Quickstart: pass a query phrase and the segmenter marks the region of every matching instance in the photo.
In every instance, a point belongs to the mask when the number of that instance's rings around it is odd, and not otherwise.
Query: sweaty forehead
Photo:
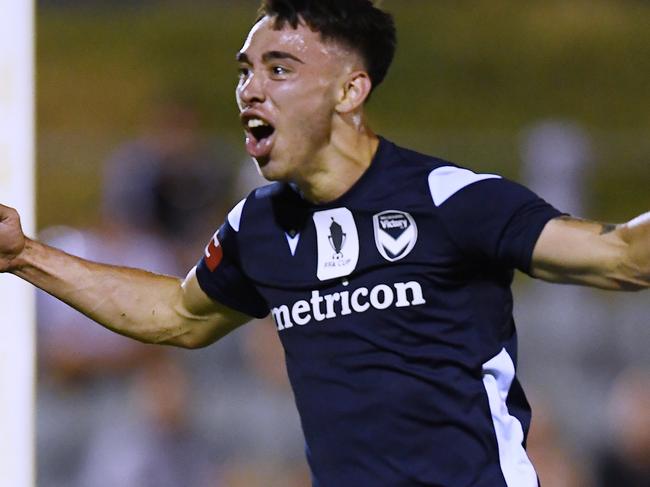
[[[302,22],[294,29],[288,22],[279,30],[274,28],[275,19],[267,16],[263,18],[252,27],[239,53],[244,53],[253,62],[262,56],[265,52],[274,51],[286,52],[295,56],[307,63],[313,62],[318,63],[349,54],[347,51],[334,42],[324,41],[319,33],[313,31]]]

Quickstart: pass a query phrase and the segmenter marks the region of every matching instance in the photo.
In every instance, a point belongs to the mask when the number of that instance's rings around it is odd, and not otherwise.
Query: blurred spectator
[[[47,294],[38,292],[38,308],[40,340],[40,357],[47,373],[59,375],[60,379],[81,380],[115,370],[120,372],[129,368],[132,363],[129,357],[137,350],[151,349],[107,330]],[[111,221],[105,220],[92,229],[78,230],[66,227],[54,227],[41,232],[41,238],[71,254],[98,261],[130,266],[139,265],[148,270],[168,274],[177,274],[178,267],[173,258],[151,235],[135,231]]]
[[[126,376],[137,363],[161,351],[157,348],[128,339],[107,330],[45,293],[39,291],[37,298],[39,353],[39,381],[37,415],[37,444],[39,477],[46,487],[70,486],[79,466],[79,460],[87,445],[87,439],[95,423],[101,420],[103,415],[119,409],[126,387]],[[153,271],[175,274],[176,266],[172,256],[165,252],[158,242],[149,235],[134,231],[115,222],[104,220],[93,229],[81,230],[58,227],[43,231],[42,239],[70,253],[91,259],[125,265],[139,265]]]
[[[178,252],[181,263],[187,266],[194,264],[206,239],[220,223],[232,203],[232,182],[234,167],[239,159],[223,141],[208,140],[203,132],[198,111],[190,101],[178,97],[165,101],[155,108],[146,125],[143,136],[118,148],[106,163],[103,204],[103,212],[111,218],[158,234]]]
[[[527,443],[527,451],[535,467],[542,486],[557,487],[587,487],[593,484],[588,481],[587,474],[588,470],[585,466],[585,456],[579,457],[568,445],[562,429],[558,427],[554,413],[548,404],[544,402],[533,393],[532,400],[533,417]]]
[[[182,354],[196,385],[190,392],[182,366],[163,356],[167,349],[144,345],[106,330],[55,299],[41,293],[38,298],[41,372],[39,383],[38,425],[39,476],[43,487],[157,486],[228,487],[302,487],[309,484],[300,424],[286,373],[283,351],[273,322],[267,319],[253,322],[208,349]],[[165,273],[177,273],[173,259],[151,235],[135,231],[112,220],[103,220],[95,229],[54,228],[44,232],[45,239],[71,253],[92,259],[128,265],[140,264],[148,269]],[[186,475],[180,463],[202,473],[191,482],[178,483],[176,475]],[[165,465],[158,472],[165,475],[165,483],[155,474],[145,475],[159,463]],[[143,474],[148,480],[160,480],[149,485],[142,479]],[[138,378],[129,387],[133,374]],[[136,401],[124,401],[129,396]]]
[[[601,441],[602,431],[598,426],[602,423],[605,412],[595,401],[594,406],[585,410],[585,403],[600,397],[616,366],[610,341],[611,319],[602,296],[590,289],[574,286],[555,286],[539,281],[529,281],[516,298],[516,315],[521,316],[519,330],[521,357],[520,369],[523,382],[545,392],[545,399],[556,414],[562,430],[572,437],[577,447],[586,447]],[[569,121],[551,120],[534,124],[523,132],[521,143],[524,183],[556,207],[576,217],[584,217],[588,202],[587,185],[594,166],[591,141],[584,129]]]
[[[551,286],[536,281],[527,283],[517,304],[517,314],[525,317],[519,330],[521,354],[525,359],[520,363],[523,382],[544,391],[545,404],[534,404],[529,450],[539,471],[542,485],[582,485],[576,478],[576,465],[590,465],[582,462],[573,462],[572,447],[581,452],[585,459],[592,458],[606,438],[605,424],[608,412],[603,396],[618,371],[631,364],[648,362],[647,348],[649,335],[645,305],[629,296],[613,295],[584,288]],[[522,152],[527,185],[560,209],[577,216],[585,216],[588,206],[587,189],[594,165],[591,141],[583,129],[573,123],[558,121],[546,121],[533,126],[524,133]],[[637,433],[624,437],[637,447],[631,448],[636,454],[623,454],[622,439],[615,445],[610,445],[596,468],[599,477],[614,479],[602,486],[650,486],[648,477],[624,477],[630,466],[629,460],[640,455],[644,448],[645,460],[650,459],[650,450],[640,438],[644,423],[650,421],[649,389],[646,381],[645,410],[641,407],[641,394],[624,393],[620,385],[615,388],[617,401],[630,401],[625,408],[637,410],[633,419]],[[637,379],[636,388],[644,390]],[[617,432],[622,430],[618,421]]]
[[[194,429],[188,416],[190,412],[189,403],[193,394],[185,371],[181,364],[170,355],[160,355],[147,361],[138,370],[131,385],[130,394],[132,401],[123,405],[119,410],[105,416],[102,421],[97,422],[95,430],[91,434],[89,447],[84,458],[77,487],[208,487],[209,476],[217,461],[201,437]],[[114,417],[123,418],[118,424]]]
[[[267,471],[272,464],[281,469],[288,465],[305,463],[304,443],[298,415],[286,374],[284,355],[274,323],[269,319],[253,321],[212,347],[212,354],[208,355],[209,349],[192,355],[190,361],[200,360],[205,364],[202,368],[196,367],[197,379],[202,380],[204,394],[197,398],[197,409],[202,412],[197,419],[203,422],[202,429],[210,432],[209,436],[217,440],[225,452],[227,461],[234,466],[244,463],[264,464]],[[228,355],[228,347],[239,349],[240,356],[226,361],[223,357]]]
[[[609,415],[611,434],[610,442],[605,450],[599,458],[598,469],[600,487],[650,487],[650,369],[628,369],[617,379],[609,395]]]
[[[240,428],[240,433],[247,443],[247,457],[256,456],[261,459],[275,458],[280,463],[293,463],[304,459],[304,444],[299,424],[299,419],[289,382],[286,368],[284,352],[278,336],[275,324],[270,317],[250,324],[243,331],[243,353],[248,380],[249,396],[253,400],[242,403],[240,407],[243,413],[241,420],[245,428]]]
[[[159,486],[192,485],[234,485],[256,472],[261,486],[308,485],[301,430],[284,367],[284,355],[272,322],[251,324],[209,349],[182,356],[198,386],[183,401],[183,410],[191,414],[191,422],[184,418],[179,432],[159,416],[168,414],[161,408],[134,408],[124,404],[129,376],[149,377],[151,373],[137,371],[161,353],[157,347],[148,347],[108,331],[43,293],[39,297],[42,375],[39,390],[39,473],[46,487],[72,486],[76,477],[81,487],[148,485],[141,476]],[[144,137],[121,147],[108,161],[101,219],[96,228],[85,230],[58,228],[49,230],[44,237],[50,243],[69,252],[92,260],[135,266],[166,274],[183,275],[201,254],[206,239],[220,223],[230,205],[232,160],[227,149],[217,153],[200,132],[198,115],[190,103],[174,100],[160,106]],[[173,477],[183,469],[165,457],[174,456],[179,444],[190,451],[193,443],[201,444],[204,453],[219,451],[223,458],[211,459],[208,477],[183,483]],[[145,403],[155,404],[146,397],[153,397],[165,387],[144,381]],[[167,483],[145,473],[161,462]],[[201,455],[178,455],[178,459],[195,466]],[[193,436],[196,427],[205,433],[206,441]],[[245,164],[254,169],[250,159]]]
[[[592,143],[586,131],[577,124],[560,120],[550,120],[537,123],[525,130],[522,137],[523,178],[527,185],[559,209],[576,216],[584,216],[590,177],[594,169]]]
[[[219,478],[223,485],[229,487],[304,487],[312,484],[305,457],[303,440],[299,419],[288,380],[282,347],[273,320],[267,319],[254,321],[236,333],[243,360],[241,370],[231,370],[230,378],[224,388],[214,389],[212,427],[217,429],[211,435],[222,439],[222,446],[227,447],[225,463],[220,467]]]

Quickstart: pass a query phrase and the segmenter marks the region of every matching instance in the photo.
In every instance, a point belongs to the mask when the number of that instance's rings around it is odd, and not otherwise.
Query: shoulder
[[[301,210],[305,205],[304,201],[290,184],[276,182],[258,188],[254,190],[237,204],[229,213],[227,219],[228,223],[238,234],[242,228],[254,228],[258,230],[269,227],[282,226],[280,220],[288,218]]]
[[[456,166],[456,164],[441,158],[404,147],[398,145],[389,141],[385,141],[386,148],[385,151],[385,157],[391,160],[396,164],[405,169],[418,170],[422,170],[426,171],[445,166]]]
[[[476,172],[444,159],[391,144],[394,162],[393,167],[407,177],[408,180],[413,182],[418,181],[424,188],[428,202],[433,202],[435,207],[439,207],[452,197],[478,182],[490,180],[499,180],[503,186],[503,178],[497,174]]]

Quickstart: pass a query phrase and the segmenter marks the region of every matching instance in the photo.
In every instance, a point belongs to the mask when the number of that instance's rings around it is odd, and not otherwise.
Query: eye
[[[281,77],[287,75],[289,71],[285,67],[281,66],[272,66],[271,69],[272,74],[277,77]]]
[[[248,77],[250,70],[248,67],[242,66],[238,68],[238,77],[241,79]]]

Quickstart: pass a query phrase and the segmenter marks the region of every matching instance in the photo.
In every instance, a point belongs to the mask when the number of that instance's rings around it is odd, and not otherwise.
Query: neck
[[[359,124],[356,128],[348,125],[341,130],[333,130],[329,143],[316,155],[305,174],[295,180],[304,197],[313,203],[322,204],[336,199],[348,191],[360,178],[370,165],[379,145],[379,138],[364,124]]]

